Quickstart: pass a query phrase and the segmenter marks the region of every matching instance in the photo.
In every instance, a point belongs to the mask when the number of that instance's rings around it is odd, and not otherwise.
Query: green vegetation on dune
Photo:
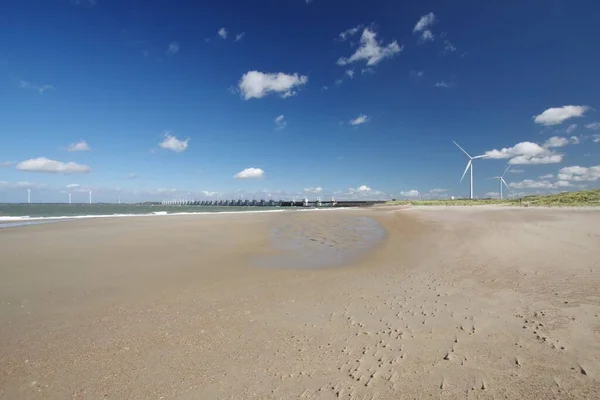
[[[573,207],[590,206],[600,206],[600,189],[573,192],[565,192],[557,194],[523,196],[525,197],[514,199],[476,199],[472,200],[468,199],[460,199],[452,200],[448,199],[438,200],[407,200],[389,201],[384,204],[389,205],[403,205],[426,206],[466,206],[489,205],[528,206],[543,206],[552,207],[569,206]]]

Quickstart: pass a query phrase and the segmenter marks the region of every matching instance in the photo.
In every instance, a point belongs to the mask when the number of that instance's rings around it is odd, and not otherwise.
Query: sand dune
[[[162,218],[73,222],[0,230],[0,398],[163,399],[334,399],[511,398],[600,398],[600,211],[580,210],[509,209],[489,208],[413,209],[378,208],[374,210]],[[288,250],[273,247],[272,232],[279,229],[318,256],[365,246],[341,267],[281,268],[256,262],[275,255],[283,264]],[[353,226],[352,218],[373,218],[385,228],[387,235],[378,245],[365,244]]]

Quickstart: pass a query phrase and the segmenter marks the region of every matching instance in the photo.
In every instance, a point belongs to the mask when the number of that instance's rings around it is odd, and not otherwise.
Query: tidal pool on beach
[[[274,228],[270,237],[271,246],[275,253],[270,255],[261,257],[256,260],[257,265],[266,267],[283,268],[322,268],[342,266],[348,264],[374,247],[385,238],[386,233],[382,226],[372,218],[360,216],[346,216],[340,218],[308,221],[297,220]]]

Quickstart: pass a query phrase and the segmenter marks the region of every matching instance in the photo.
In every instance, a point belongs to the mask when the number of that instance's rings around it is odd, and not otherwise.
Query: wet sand
[[[247,399],[289,399],[508,398],[600,398],[600,212],[591,210],[513,209],[495,207],[397,209],[384,207],[370,210],[350,211],[86,220],[0,230],[0,399]],[[287,248],[273,245],[273,231],[304,237],[297,244],[335,249],[366,247],[339,266],[302,268],[259,264],[265,259],[285,260]],[[371,217],[385,227],[386,235],[379,243],[366,245],[348,219]]]

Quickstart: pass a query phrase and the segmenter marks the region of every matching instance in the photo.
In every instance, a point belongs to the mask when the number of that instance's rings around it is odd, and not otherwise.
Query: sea
[[[218,213],[276,212],[290,210],[290,208],[272,207],[262,207],[245,206],[241,207],[229,206],[202,206],[180,205],[149,205],[127,204],[53,204],[36,203],[27,204],[6,203],[0,205],[0,228],[28,225],[66,220],[90,218],[106,218],[144,216],[184,215]]]

